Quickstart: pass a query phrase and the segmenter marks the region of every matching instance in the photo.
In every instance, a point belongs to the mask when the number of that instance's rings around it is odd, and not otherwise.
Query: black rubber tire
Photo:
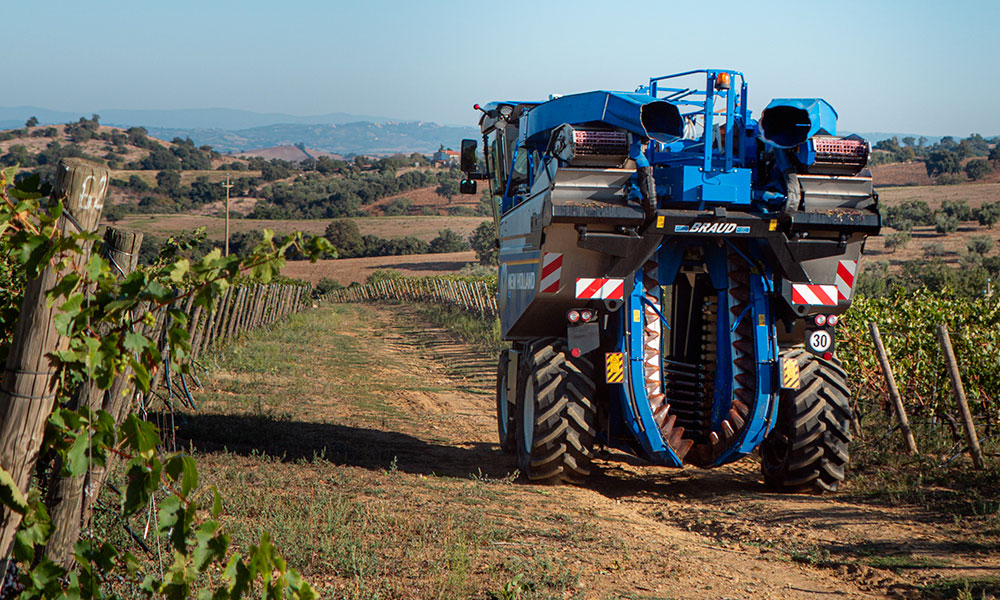
[[[590,473],[598,422],[593,363],[586,357],[573,358],[564,341],[548,337],[530,345],[520,358],[516,411],[516,447],[519,471],[531,482],[548,484],[582,484]]]
[[[826,360],[811,354],[802,348],[794,348],[783,352],[784,360],[797,360],[800,371],[800,386],[798,390],[784,390],[780,393],[778,417],[774,428],[761,445],[762,471],[765,483],[771,490],[786,492],[832,492],[837,490],[844,479],[849,457],[848,445],[851,439],[850,426],[852,418],[850,395],[845,373],[836,359]]]
[[[507,370],[509,358],[509,350],[502,350],[498,362],[496,393],[496,410],[499,441],[501,450],[506,454],[513,455],[516,451],[516,405],[512,398],[508,398],[507,391]]]

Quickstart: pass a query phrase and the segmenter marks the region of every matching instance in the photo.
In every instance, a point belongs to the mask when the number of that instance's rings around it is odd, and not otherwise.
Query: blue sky
[[[3,9],[5,57],[0,66],[4,92],[0,106],[28,105],[87,113],[101,108],[152,109],[221,107],[302,115],[341,112],[472,125],[477,118],[470,105],[502,98],[532,99],[593,89],[631,89],[651,76],[698,68],[731,68],[744,72],[750,85],[751,106],[758,112],[771,97],[824,97],[838,109],[841,127],[857,131],[901,131],[932,135],[1000,135],[1000,69],[996,42],[1000,5],[996,0],[780,2],[635,2],[627,1],[528,2],[251,0],[95,1],[94,2],[21,2]]]

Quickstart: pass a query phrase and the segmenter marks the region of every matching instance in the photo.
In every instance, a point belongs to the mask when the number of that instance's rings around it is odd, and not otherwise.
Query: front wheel
[[[530,345],[520,359],[516,410],[516,446],[519,470],[532,482],[553,484],[568,483],[581,484],[590,473],[594,442],[597,434],[597,407],[595,399],[594,366],[586,357],[572,357],[564,341],[549,337]]]
[[[836,491],[845,477],[845,469],[849,460],[850,424],[852,419],[850,396],[845,373],[836,359],[826,360],[811,354],[800,347],[783,352],[783,359],[797,361],[800,372],[800,387],[796,390],[782,390],[779,400],[779,415],[775,427],[761,445],[762,470],[766,486],[776,491],[800,491],[829,492]]]

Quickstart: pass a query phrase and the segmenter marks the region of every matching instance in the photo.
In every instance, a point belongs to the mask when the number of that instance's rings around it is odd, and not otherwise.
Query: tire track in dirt
[[[835,594],[845,598],[924,597],[922,587],[950,577],[996,575],[1000,566],[1000,544],[962,541],[969,532],[929,514],[904,507],[864,504],[851,498],[850,483],[842,493],[820,496],[766,493],[758,475],[760,466],[750,458],[724,468],[671,470],[652,466],[615,451],[604,451],[596,462],[596,473],[586,487],[543,488],[549,501],[539,503],[533,486],[521,483],[523,510],[599,516],[599,530],[610,522],[637,559],[624,563],[593,548],[584,548],[598,564],[612,559],[617,569],[592,571],[593,582],[585,582],[587,590],[651,593],[688,598],[812,598]],[[514,458],[501,454],[496,443],[493,394],[495,362],[439,327],[420,322],[412,308],[368,307],[384,320],[380,337],[388,352],[396,353],[401,372],[438,382],[442,391],[413,391],[403,384],[390,401],[405,403],[414,415],[405,433],[421,438],[420,430],[429,427],[436,442],[473,449],[467,465],[496,478],[516,469]],[[433,470],[442,455],[431,454],[423,468]]]

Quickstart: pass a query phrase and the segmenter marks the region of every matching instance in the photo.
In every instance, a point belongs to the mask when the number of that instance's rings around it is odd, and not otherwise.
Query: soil
[[[373,257],[327,260],[321,260],[314,263],[307,261],[288,261],[280,274],[315,284],[327,277],[345,286],[355,282],[363,283],[367,277],[378,270],[393,269],[408,277],[419,277],[448,275],[453,274],[469,264],[477,264],[475,252],[467,251],[454,253]]]
[[[437,522],[470,497],[468,489],[479,490],[467,508],[485,530],[515,531],[480,546],[469,569],[466,591],[453,597],[544,597],[540,590],[553,588],[538,565],[560,564],[574,574],[558,597],[597,598],[924,598],[935,585],[961,577],[995,577],[1000,567],[1000,545],[949,519],[917,507],[874,504],[858,500],[849,481],[840,493],[818,496],[767,493],[753,458],[716,470],[655,468],[617,451],[601,452],[594,477],[583,487],[541,487],[512,481],[515,459],[500,452],[495,435],[492,356],[423,321],[412,307],[384,306],[324,307],[311,315],[308,329],[331,342],[312,351],[314,359],[303,370],[305,397],[281,407],[280,424],[298,426],[288,435],[263,434],[248,450],[227,439],[214,427],[209,441],[194,442],[203,452],[221,444],[243,456],[284,456],[277,478],[305,466],[301,459],[321,454],[349,471],[346,477],[392,514],[392,527],[375,535],[394,536],[405,522]],[[411,572],[404,556],[378,583],[389,597],[444,596],[429,582],[438,567],[433,559]],[[362,378],[356,370],[326,369],[322,365],[347,347],[378,349]],[[328,595],[347,596],[365,578],[330,575],[329,568],[306,568]],[[534,560],[530,587],[513,586],[498,566],[517,560]],[[360,385],[379,408],[365,411],[345,399],[358,394]],[[325,311],[339,312],[334,330],[321,330]],[[332,480],[331,468],[313,463],[311,475]],[[219,404],[207,403],[203,410],[218,410]],[[386,561],[396,550],[384,547]],[[433,541],[425,552],[435,556]],[[509,596],[491,590],[513,590]]]

